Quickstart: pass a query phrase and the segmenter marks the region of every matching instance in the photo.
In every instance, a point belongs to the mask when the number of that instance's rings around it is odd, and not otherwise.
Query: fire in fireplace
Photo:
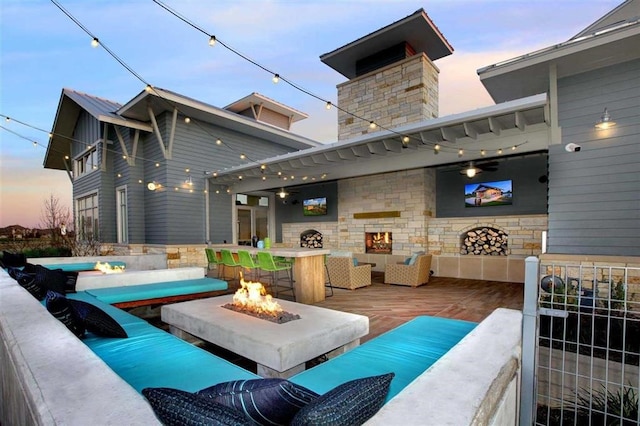
[[[365,232],[365,253],[392,254],[392,232]]]

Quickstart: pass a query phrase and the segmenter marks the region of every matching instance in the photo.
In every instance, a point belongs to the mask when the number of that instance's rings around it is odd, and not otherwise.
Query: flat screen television
[[[512,185],[512,180],[504,180],[502,181],[498,181],[478,183],[468,184],[465,185],[465,207],[483,207],[507,205],[511,205],[513,196]]]
[[[312,198],[303,200],[303,216],[318,216],[327,214],[327,206],[326,197],[319,197],[317,198]]]

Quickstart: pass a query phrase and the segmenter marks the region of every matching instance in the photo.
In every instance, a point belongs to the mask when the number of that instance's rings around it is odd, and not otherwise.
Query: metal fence
[[[540,425],[640,425],[638,401],[640,390],[640,268],[594,264],[551,263],[530,257],[527,261],[525,289],[525,326],[523,330],[523,393],[521,423]]]

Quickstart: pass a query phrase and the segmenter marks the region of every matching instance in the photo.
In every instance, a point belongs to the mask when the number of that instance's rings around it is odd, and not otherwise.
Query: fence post
[[[522,332],[522,363],[521,378],[520,401],[520,426],[527,426],[533,424],[536,395],[535,394],[535,363],[537,328],[537,309],[539,266],[539,259],[533,255],[525,259],[525,275]]]

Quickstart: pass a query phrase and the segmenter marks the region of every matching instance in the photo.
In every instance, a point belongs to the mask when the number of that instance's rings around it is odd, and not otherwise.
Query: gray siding
[[[171,160],[164,160],[154,133],[145,137],[145,182],[156,180],[164,186],[163,191],[145,191],[145,202],[146,242],[158,244],[181,244],[204,243],[210,238],[206,235],[205,201],[205,171],[220,170],[250,161],[290,152],[285,146],[258,140],[236,132],[200,122],[185,123],[182,116],[178,118]],[[210,200],[211,241],[231,240],[231,205],[227,195],[211,193]],[[164,141],[168,145],[171,127],[172,113],[164,113],[156,118]],[[187,177],[186,168],[190,170],[193,186],[189,187],[184,182]],[[215,144],[216,138],[220,138],[226,143],[220,146]],[[248,156],[246,160],[239,159],[241,152]],[[155,167],[155,161],[160,163],[161,167]],[[215,179],[210,182],[215,186]]]
[[[549,234],[548,249],[549,253],[640,256],[640,174],[637,169],[640,162],[640,61],[636,60],[611,67],[566,78],[559,81],[559,117],[562,130],[562,145],[551,147],[549,153]],[[618,125],[609,130],[598,130],[593,127],[606,106]],[[564,146],[571,142],[581,145],[581,152],[565,152]]]

